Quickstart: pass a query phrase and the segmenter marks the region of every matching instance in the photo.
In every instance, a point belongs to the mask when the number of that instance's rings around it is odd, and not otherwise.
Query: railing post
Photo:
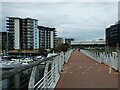
[[[45,81],[44,85],[46,89],[48,87],[48,83],[47,79],[48,81],[48,76],[46,76],[44,79],[44,83]],[[48,72],[48,68],[49,64],[50,63],[46,62],[46,67],[45,68],[44,75],[47,75]]]
[[[66,62],[66,54],[67,53],[63,52],[64,56],[64,65]]]
[[[37,66],[33,67],[32,71],[29,82],[28,89],[31,88],[33,88],[35,83],[35,77]]]
[[[52,66],[53,70],[52,75],[53,73],[53,83],[55,83],[56,75],[56,66],[57,62],[56,64],[56,59],[54,58]]]
[[[61,70],[63,70],[64,58],[64,54],[65,53],[61,52]]]
[[[59,66],[58,68],[59,63],[58,59],[59,61],[59,57],[57,56],[55,57],[54,58],[52,64],[52,69],[51,73],[52,77],[51,75],[52,79],[52,82],[51,80],[52,86],[50,87],[54,88],[56,85],[58,81],[60,76],[59,71]]]
[[[64,63],[67,63],[67,53],[69,52],[65,53],[67,52],[64,52]]]
[[[120,49],[118,52],[118,70],[120,73]]]
[[[58,57],[59,58],[58,62],[59,62],[58,66],[59,64],[59,73],[61,71],[61,67],[62,63],[61,65],[62,60],[61,57],[61,52]]]

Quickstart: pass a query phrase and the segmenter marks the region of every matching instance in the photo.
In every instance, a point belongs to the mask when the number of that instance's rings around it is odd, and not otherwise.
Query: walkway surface
[[[64,65],[63,72],[61,72],[61,76],[57,84],[56,88],[118,88],[118,73],[112,69],[111,69],[107,66],[106,65],[97,63],[96,61],[77,51],[73,51],[71,55],[67,64]]]

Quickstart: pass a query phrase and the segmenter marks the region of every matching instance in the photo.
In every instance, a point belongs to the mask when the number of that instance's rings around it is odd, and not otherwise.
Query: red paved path
[[[77,51],[74,51],[70,57],[70,58],[67,64],[65,64],[63,72],[61,72],[61,76],[56,87],[57,88],[117,88],[118,86],[118,74],[119,73],[115,72],[112,68],[111,73],[109,67],[103,64],[100,64],[95,61],[92,59]]]

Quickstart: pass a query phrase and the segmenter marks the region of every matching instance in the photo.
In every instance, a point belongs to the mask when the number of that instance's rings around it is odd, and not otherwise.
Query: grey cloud
[[[14,2],[10,3],[8,2],[4,2],[3,5],[2,13],[4,22],[5,24],[5,16],[9,16],[24,17],[22,18],[28,17],[32,17],[38,19],[39,19],[39,25],[43,25],[48,26],[55,27],[57,28],[58,36],[69,37],[76,37],[74,38],[78,40],[81,39],[95,39],[100,37],[104,37],[105,27],[105,26],[109,26],[117,21],[118,13],[118,4],[114,2],[100,2],[102,3],[94,2],[77,2],[79,3],[73,2],[23,2]],[[78,38],[77,36],[78,34]],[[4,25],[3,26],[4,28]]]
[[[118,2],[120,0],[29,0],[23,1],[25,0],[0,0],[3,2]]]

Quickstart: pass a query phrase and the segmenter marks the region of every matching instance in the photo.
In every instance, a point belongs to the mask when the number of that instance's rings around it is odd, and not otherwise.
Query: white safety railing
[[[61,52],[60,54],[55,57],[54,57],[48,61],[46,63],[46,68],[44,72],[44,77],[41,79],[35,84],[34,84],[33,88],[36,90],[44,89],[51,88],[55,88],[56,85],[59,79],[61,70],[62,70],[64,64],[67,63],[72,51],[73,50],[70,50],[66,52]],[[52,67],[49,67],[49,63],[50,65]],[[33,78],[32,76],[31,78]]]
[[[120,65],[119,67],[120,61],[120,53],[118,52],[113,52],[109,53],[105,52],[100,52],[88,50],[81,50],[82,53],[90,57],[100,63],[103,63],[113,68],[117,71],[120,71]]]
[[[41,88],[50,88],[55,80],[54,76],[53,78],[55,69],[54,66],[45,76],[34,85],[34,89],[39,90]]]

